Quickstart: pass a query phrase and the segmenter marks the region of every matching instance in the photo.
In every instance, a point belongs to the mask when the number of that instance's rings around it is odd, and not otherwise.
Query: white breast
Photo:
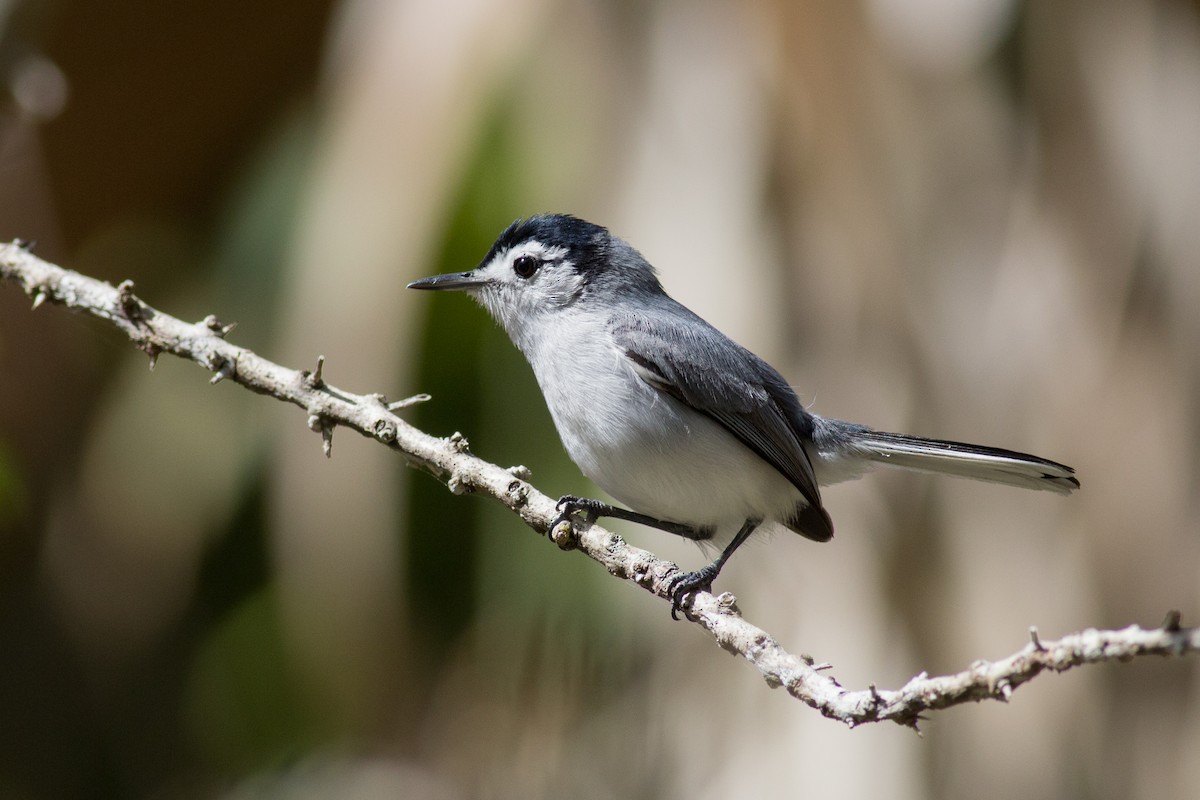
[[[557,313],[551,336],[523,344],[566,450],[583,472],[613,497],[634,510],[660,519],[704,527],[735,528],[748,518],[777,519],[793,509],[801,494],[780,474],[714,421],[656,390],[637,377],[629,361],[612,341],[600,315],[579,315],[568,310]]]

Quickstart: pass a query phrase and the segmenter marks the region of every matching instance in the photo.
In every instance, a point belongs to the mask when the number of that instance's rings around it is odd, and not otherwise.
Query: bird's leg
[[[568,495],[561,498],[555,506],[559,513],[551,522],[547,532],[552,531],[560,522],[569,521],[573,514],[582,511],[588,524],[592,524],[600,517],[614,518],[634,522],[698,541],[710,538],[713,532],[708,529],[700,529],[680,523],[666,521],[610,505],[597,500]]]
[[[760,523],[760,520],[747,520],[739,531],[714,561],[698,570],[689,572],[681,572],[670,579],[667,589],[672,601],[671,617],[678,620],[677,612],[682,608],[686,596],[700,590],[708,590],[731,555],[750,535]]]

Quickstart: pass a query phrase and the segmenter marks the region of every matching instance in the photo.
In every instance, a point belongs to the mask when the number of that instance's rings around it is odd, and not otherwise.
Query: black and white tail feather
[[[1071,467],[1036,456],[1000,448],[868,430],[859,433],[853,445],[861,457],[896,468],[967,478],[1029,489],[1051,491],[1065,496],[1081,486]]]

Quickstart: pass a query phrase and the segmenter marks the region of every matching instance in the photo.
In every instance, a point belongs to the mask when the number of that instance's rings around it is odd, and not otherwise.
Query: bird
[[[1067,495],[1081,486],[1072,467],[1034,455],[999,448],[881,431],[810,412],[778,371],[667,294],[650,263],[634,247],[604,227],[569,214],[553,213],[519,218],[503,230],[474,270],[430,276],[407,284],[411,290],[461,290],[483,305],[530,364],[565,450],[584,475],[625,507],[574,495],[561,496],[550,529],[581,514],[589,525],[601,516],[628,520],[722,548],[716,558],[698,570],[676,572],[665,584],[673,618],[702,590],[708,591],[731,556],[755,532],[776,524],[818,543],[832,540],[834,528],[819,487],[859,477],[877,465],[954,476]]]

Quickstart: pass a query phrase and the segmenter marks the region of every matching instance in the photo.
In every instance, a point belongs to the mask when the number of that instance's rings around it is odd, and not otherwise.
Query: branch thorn
[[[237,325],[236,321],[225,326],[214,314],[210,314],[202,320],[202,324],[211,332],[221,338],[225,338]]]
[[[1178,609],[1173,609],[1168,611],[1161,626],[1164,631],[1170,633],[1178,633],[1181,629],[1181,613]]]
[[[219,369],[218,369],[210,380],[210,385],[216,385],[225,379],[233,376],[235,371],[232,363],[228,361],[224,361]]]
[[[305,387],[314,390],[320,389],[324,387],[323,372],[323,367],[325,359],[324,355],[318,355],[317,364],[315,370],[311,372],[306,371],[302,373],[303,380]]]
[[[134,284],[132,280],[126,279],[117,286],[118,303],[128,320],[135,322],[142,320],[144,316],[141,302],[134,293]]]
[[[800,656],[801,660],[808,666],[815,671],[820,671],[830,669],[833,665],[828,662],[817,663],[812,655],[803,652]]]
[[[877,688],[876,684],[872,683],[867,687],[871,697],[872,711],[873,714],[878,715],[882,709],[886,706],[886,702]]]
[[[323,416],[318,413],[310,413],[307,422],[310,429],[321,434],[323,443],[323,450],[324,454],[327,458],[331,458],[332,449],[333,427]]]
[[[421,393],[404,399],[385,404],[386,409],[393,412],[405,408],[421,403],[427,402],[431,399],[431,395],[425,393]]]
[[[47,298],[46,292],[43,290],[39,290],[33,299],[32,310],[36,310],[44,303]]]
[[[154,371],[160,351],[159,348],[152,346],[147,346],[145,350],[149,360],[149,371]]]
[[[1040,652],[1044,652],[1045,648],[1041,643],[1038,630],[1036,626],[1029,626],[1029,633],[1034,650]]]

